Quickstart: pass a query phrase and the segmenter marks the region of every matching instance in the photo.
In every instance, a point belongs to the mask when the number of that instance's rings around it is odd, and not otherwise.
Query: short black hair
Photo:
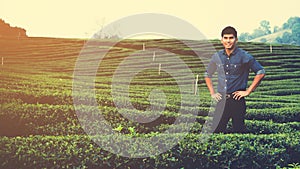
[[[222,38],[224,34],[233,34],[237,39],[237,32],[235,28],[231,26],[229,26],[225,27],[222,31],[221,36]]]

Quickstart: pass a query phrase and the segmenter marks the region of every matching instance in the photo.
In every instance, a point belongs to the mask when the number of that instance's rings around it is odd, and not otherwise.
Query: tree
[[[119,30],[120,25],[119,24],[117,25],[114,24],[109,26],[110,27],[104,27],[105,19],[105,17],[102,22],[100,31],[95,34],[94,37],[94,38],[99,39],[120,39],[121,35],[120,28]]]
[[[291,42],[292,38],[292,34],[288,32],[284,32],[282,38],[282,43],[286,43],[287,44]]]
[[[270,31],[271,26],[270,28],[270,22],[266,20],[264,20],[260,22],[260,28],[264,33],[264,35],[271,34],[271,29]]]
[[[25,29],[17,27],[11,27],[10,24],[6,23],[5,22],[3,19],[0,19],[0,37],[11,38],[27,38],[26,31]]]
[[[282,36],[283,37],[277,37],[276,40],[278,43],[290,44],[292,41],[292,34],[288,32],[284,32]]]
[[[295,43],[300,45],[300,22],[296,23],[295,23],[292,28],[292,38]]]
[[[241,41],[245,41],[244,42],[248,41],[252,39],[251,35],[248,33],[241,33],[239,37],[240,42]]]
[[[287,22],[283,24],[283,29],[293,29],[291,28],[295,25],[293,24],[300,23],[300,17],[290,17]]]
[[[280,37],[278,37],[274,40],[278,43],[283,43],[282,40],[282,38]]]
[[[290,17],[287,21],[287,22],[282,25],[282,27],[275,26],[273,29],[273,33],[279,32],[280,31],[284,31],[283,35],[281,37],[277,37],[276,40],[279,43],[291,44],[295,44],[300,45],[300,17]],[[264,36],[272,33],[271,29],[270,22],[266,20],[262,20],[260,23],[260,24],[259,28],[255,29],[252,34],[246,33],[241,33],[240,37],[238,38],[242,41],[247,41]],[[263,42],[267,40],[267,39],[264,38],[260,40]]]
[[[273,33],[279,32],[281,30],[279,26],[275,26],[273,29]]]
[[[257,38],[265,35],[265,31],[263,31],[263,30],[259,28],[260,29],[255,29],[253,33],[252,32],[252,37],[255,38]]]

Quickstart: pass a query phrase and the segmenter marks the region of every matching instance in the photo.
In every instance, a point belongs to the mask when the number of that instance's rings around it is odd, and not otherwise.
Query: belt
[[[233,94],[231,93],[227,93],[229,94],[225,94],[225,98],[228,99],[232,98],[233,96]]]

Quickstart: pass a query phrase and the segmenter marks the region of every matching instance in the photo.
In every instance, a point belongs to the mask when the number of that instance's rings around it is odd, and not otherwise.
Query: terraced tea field
[[[117,43],[112,40],[105,40],[90,42],[88,47],[86,41],[75,39],[29,38],[20,40],[0,39],[0,58],[4,60],[0,67],[0,104],[0,164],[1,168],[250,168],[270,168],[296,166],[300,163],[300,60],[300,46],[274,45],[271,54],[269,44],[255,43],[239,43],[240,47],[248,51],[265,67],[267,74],[261,85],[247,99],[246,134],[230,134],[230,125],[228,129],[229,134],[213,134],[204,142],[200,142],[203,123],[207,120],[211,104],[210,97],[203,80],[205,65],[215,51],[206,43],[193,41],[161,40],[123,40]],[[168,151],[150,157],[134,158],[123,157],[112,153],[97,145],[82,128],[83,119],[77,117],[76,100],[88,105],[94,98],[90,95],[86,95],[81,87],[81,80],[89,77],[93,80],[94,90],[97,106],[102,115],[115,132],[128,137],[113,141],[118,143],[126,142],[131,138],[147,138],[159,135],[172,128],[172,133],[161,136],[159,141],[179,137],[185,138]],[[189,127],[183,122],[174,123],[180,115],[180,111],[185,112],[193,112],[197,114],[183,114],[182,119],[196,119],[188,134],[181,132]],[[149,113],[152,104],[159,106],[166,105],[159,116]],[[87,56],[108,51],[99,64]],[[122,109],[115,104],[119,97],[126,96],[126,91],[121,90],[128,85],[128,100],[121,100],[121,105],[126,104]],[[93,112],[93,107],[86,106],[82,111],[90,112],[86,118],[99,116]],[[138,119],[130,120],[120,113],[121,110],[134,116],[138,115]],[[221,44],[217,41],[210,41],[216,51],[222,49]],[[111,140],[109,134],[104,134],[101,139],[109,145]],[[197,95],[194,95],[195,77],[199,75]],[[183,64],[174,58],[175,55],[179,57]],[[105,133],[107,128],[100,128],[101,132]],[[149,96],[156,102],[149,102]],[[159,118],[152,120],[148,120],[154,116]],[[140,124],[134,120],[145,121]],[[195,53],[202,54],[200,59]],[[86,53],[82,52],[85,44]],[[143,43],[147,47],[143,51]],[[95,74],[91,71],[96,67]],[[251,73],[250,80],[255,76]],[[117,91],[115,96],[112,88]],[[132,107],[127,107],[128,101]],[[186,47],[185,43],[193,48]],[[143,153],[149,153],[146,149]],[[147,148],[147,145],[140,145]]]

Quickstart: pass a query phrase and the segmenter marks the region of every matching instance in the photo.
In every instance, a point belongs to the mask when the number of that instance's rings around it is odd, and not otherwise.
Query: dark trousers
[[[214,133],[224,133],[225,130],[230,119],[232,119],[233,132],[240,133],[241,133],[245,132],[245,128],[246,130],[244,119],[245,119],[246,107],[245,99],[241,98],[240,100],[236,100],[231,97],[226,99],[225,95],[224,97],[223,95],[223,99],[217,103],[213,117],[213,125]]]

